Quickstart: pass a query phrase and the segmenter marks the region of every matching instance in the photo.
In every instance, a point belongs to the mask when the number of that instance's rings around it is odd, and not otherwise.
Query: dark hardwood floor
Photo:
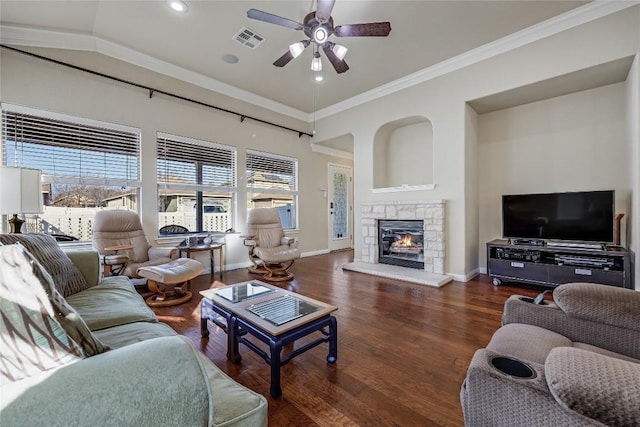
[[[221,369],[238,382],[266,397],[269,403],[269,426],[462,426],[463,421],[459,397],[460,388],[473,353],[486,345],[494,331],[499,328],[503,303],[513,293],[536,296],[540,289],[505,286],[494,287],[485,275],[466,283],[452,282],[439,289],[342,270],[341,265],[352,261],[353,253],[348,251],[299,259],[293,267],[294,281],[280,286],[339,307],[335,315],[338,321],[338,359],[335,365],[326,363],[327,345],[323,344],[295,358],[282,369],[283,397],[274,400],[269,394],[269,370],[265,361],[241,344],[242,364],[236,365],[226,360],[226,335],[210,322],[211,337],[207,340],[200,339],[199,291],[210,287],[212,279],[209,275],[199,276],[192,285],[195,296],[190,302],[179,306],[154,309],[160,319],[191,340]],[[228,284],[257,278],[243,269],[225,272],[223,281]]]

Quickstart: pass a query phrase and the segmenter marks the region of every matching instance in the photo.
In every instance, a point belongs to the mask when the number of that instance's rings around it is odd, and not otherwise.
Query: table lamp
[[[41,171],[36,169],[2,166],[0,166],[0,215],[13,215],[9,221],[11,233],[21,233],[22,224],[26,221],[18,218],[18,214],[24,214],[43,213],[43,208],[41,186]]]

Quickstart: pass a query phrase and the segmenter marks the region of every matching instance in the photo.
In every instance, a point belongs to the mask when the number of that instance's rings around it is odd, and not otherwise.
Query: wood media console
[[[487,273],[493,280],[494,285],[498,286],[503,282],[525,283],[553,287],[564,283],[577,282],[588,282],[633,289],[633,284],[631,278],[631,259],[629,251],[619,246],[606,246],[599,249],[568,246],[534,245],[511,244],[508,240],[495,240],[487,244]]]

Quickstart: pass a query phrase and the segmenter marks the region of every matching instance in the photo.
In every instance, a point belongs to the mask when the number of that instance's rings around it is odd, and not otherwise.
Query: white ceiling
[[[246,10],[255,8],[300,22],[309,11],[315,10],[315,1],[240,1],[203,1],[187,0],[189,12],[181,16],[169,9],[165,1],[21,1],[1,0],[0,7],[3,43],[33,46],[91,50],[129,62],[167,72],[175,77],[182,75],[202,77],[216,83],[225,94],[273,102],[301,118],[410,75],[534,25],[585,5],[586,1],[427,1],[337,0],[332,15],[335,25],[390,20],[392,29],[389,37],[331,38],[349,48],[346,58],[351,70],[338,76],[323,55],[325,81],[319,84],[313,82],[310,67],[312,47],[281,69],[271,64],[285,52],[289,44],[306,38],[302,32],[246,18]],[[265,37],[266,41],[253,51],[231,39],[244,25]],[[240,62],[232,65],[221,60],[224,54],[236,55]]]

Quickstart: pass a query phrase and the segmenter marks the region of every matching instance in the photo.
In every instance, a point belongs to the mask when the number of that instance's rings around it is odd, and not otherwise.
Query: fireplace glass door
[[[379,237],[378,241],[379,247],[379,263],[394,265],[417,269],[424,269],[424,229],[422,220],[378,220]]]

